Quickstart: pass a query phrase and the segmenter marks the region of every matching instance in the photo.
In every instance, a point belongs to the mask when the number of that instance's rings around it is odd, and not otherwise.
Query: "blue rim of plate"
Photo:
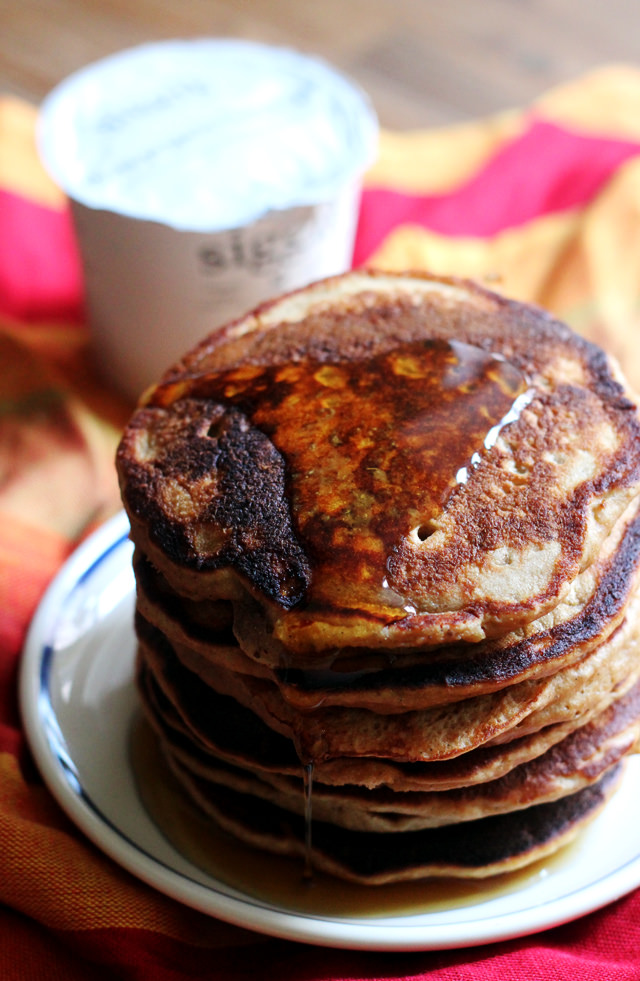
[[[449,921],[432,912],[367,918],[331,917],[289,910],[246,895],[209,876],[196,878],[176,866],[184,864],[184,855],[174,865],[155,854],[123,830],[86,791],[57,716],[52,690],[52,675],[56,654],[54,637],[76,590],[87,587],[106,561],[122,554],[122,562],[130,562],[129,526],[125,513],[121,511],[90,536],[67,560],[46,591],[33,618],[24,648],[19,681],[22,716],[29,745],[47,788],[78,828],[114,861],[162,893],[204,913],[263,934],[324,946],[377,950],[433,950],[469,947],[524,936],[567,922],[594,911],[622,897],[640,885],[640,837],[636,854],[585,885],[551,893],[543,902],[499,914],[483,913],[480,905],[473,920],[456,921],[454,908]]]

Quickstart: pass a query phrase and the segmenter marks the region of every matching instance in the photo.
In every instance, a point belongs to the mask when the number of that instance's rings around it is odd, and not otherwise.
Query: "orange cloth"
[[[589,919],[536,937],[473,951],[386,956],[321,950],[261,937],[193,912],[142,884],[101,854],[62,814],[35,773],[24,742],[15,689],[19,653],[30,618],[48,582],[77,542],[120,505],[112,457],[129,409],[92,370],[83,323],[65,322],[62,311],[82,309],[73,284],[79,282],[75,253],[60,254],[60,242],[69,243],[66,201],[38,164],[33,136],[35,109],[8,97],[0,102],[0,309],[7,311],[0,325],[0,920],[0,975],[1,979],[107,977],[164,979],[254,977],[287,979],[528,977],[559,976],[569,969],[575,979],[640,977],[635,954],[640,941],[640,899],[636,893]],[[476,276],[513,297],[538,302],[617,355],[640,390],[640,359],[636,355],[640,293],[640,71],[612,66],[547,94],[528,109],[441,130],[403,134],[382,132],[378,161],[367,177],[357,246],[359,261],[395,268],[422,267],[437,272]],[[67,271],[60,279],[42,268],[49,255]],[[40,241],[36,261],[30,247],[37,233]]]
[[[603,143],[622,144],[619,164],[604,170],[604,180],[583,200],[532,217],[520,225],[502,227],[492,234],[446,234],[410,221],[397,226],[366,261],[392,269],[426,268],[433,272],[473,277],[517,300],[536,302],[618,357],[635,389],[640,389],[640,359],[635,355],[640,322],[640,157],[633,146],[640,142],[640,90],[638,70],[611,66],[546,94],[524,112],[514,112],[442,130],[382,135],[379,159],[368,176],[368,186],[388,187],[418,195],[460,194],[498,155],[520,140],[533,122],[552,123],[584,143],[576,143],[576,171],[558,172],[555,159],[541,160],[540,148],[533,145],[529,173],[522,169],[514,178],[514,192],[526,197],[541,180],[540,168],[550,171],[549,182],[570,184],[591,171]],[[504,185],[486,183],[495,200],[504,190]]]

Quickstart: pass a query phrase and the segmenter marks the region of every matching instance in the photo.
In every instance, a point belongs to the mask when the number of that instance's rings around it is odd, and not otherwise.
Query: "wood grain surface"
[[[640,63],[640,3],[636,0],[0,0],[0,90],[38,102],[55,84],[75,69],[121,48],[160,38],[203,36],[236,36],[287,45],[323,56],[350,75],[368,91],[384,126],[400,129],[449,124],[524,104],[549,87],[609,62]]]

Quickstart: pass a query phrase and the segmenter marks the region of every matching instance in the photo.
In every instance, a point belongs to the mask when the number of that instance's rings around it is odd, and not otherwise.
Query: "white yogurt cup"
[[[375,157],[378,122],[368,100],[353,83],[320,60],[289,50],[239,40],[199,39],[146,44],[101,60],[68,77],[42,102],[37,139],[45,166],[70,199],[84,268],[89,318],[96,357],[101,370],[127,395],[135,397],[202,336],[271,296],[350,267],[362,173]]]

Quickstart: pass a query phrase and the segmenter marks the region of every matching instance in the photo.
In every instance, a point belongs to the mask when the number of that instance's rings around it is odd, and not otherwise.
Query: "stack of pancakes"
[[[189,796],[223,828],[249,844],[281,854],[305,856],[308,865],[351,880],[375,884],[432,875],[483,876],[523,866],[559,848],[596,814],[616,786],[623,757],[634,749],[640,730],[640,431],[637,409],[616,367],[595,347],[535,307],[514,303],[465,280],[356,271],[316,284],[265,305],[212,335],[177,363],[143,399],[124,432],[117,460],[124,504],[130,518],[137,589],[138,682],[145,711],[174,773]]]

